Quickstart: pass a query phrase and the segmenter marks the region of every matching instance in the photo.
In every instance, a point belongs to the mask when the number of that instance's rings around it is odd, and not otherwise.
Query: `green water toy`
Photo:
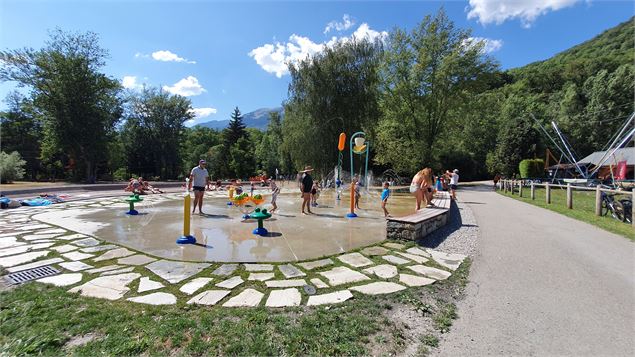
[[[259,235],[261,236],[265,236],[269,233],[268,232],[263,226],[263,220],[270,218],[272,216],[270,212],[269,214],[266,209],[260,210],[260,208],[256,208],[254,212],[255,213],[250,214],[250,218],[255,219],[258,221],[258,228],[257,228],[253,230],[253,234]]]
[[[129,211],[125,214],[132,215],[138,215],[139,213],[138,211],[134,209],[134,203],[140,202],[143,201],[143,198],[139,197],[139,194],[133,194],[126,198],[125,197],[125,201],[129,202],[129,206],[130,204]]]

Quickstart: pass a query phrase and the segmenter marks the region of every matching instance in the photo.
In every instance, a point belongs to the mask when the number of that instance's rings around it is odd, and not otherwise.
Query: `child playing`
[[[312,186],[311,193],[311,205],[315,207],[318,206],[317,200],[318,194],[318,187],[317,183],[314,182]]]
[[[250,196],[253,197],[255,188],[255,186],[254,182],[251,182],[250,189]]]
[[[359,201],[361,197],[360,190],[360,184],[356,178],[354,181],[355,185],[354,189],[355,195],[355,208],[357,209],[361,209],[359,206]]]
[[[390,195],[389,187],[389,183],[388,182],[384,182],[383,186],[383,190],[381,194],[381,199],[382,201],[381,206],[384,212],[384,216],[386,217],[390,217],[389,213],[386,208],[387,201]]]
[[[280,192],[280,189],[276,184],[274,179],[270,179],[270,186],[272,194],[272,198],[271,203],[273,207],[272,208],[269,212],[272,213],[278,208],[276,202],[277,197]]]

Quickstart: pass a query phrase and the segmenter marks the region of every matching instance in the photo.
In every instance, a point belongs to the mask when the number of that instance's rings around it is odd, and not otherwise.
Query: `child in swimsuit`
[[[280,192],[280,189],[276,184],[274,179],[270,179],[270,186],[272,193],[272,198],[271,203],[273,207],[272,208],[269,212],[272,213],[278,208],[276,203],[277,197]]]

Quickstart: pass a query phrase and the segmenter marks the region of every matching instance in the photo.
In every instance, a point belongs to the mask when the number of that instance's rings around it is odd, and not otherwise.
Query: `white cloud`
[[[468,19],[477,18],[480,23],[484,25],[491,23],[500,24],[509,19],[519,18],[523,27],[529,28],[538,16],[543,15],[550,11],[555,11],[572,5],[581,0],[469,0],[469,6]]]
[[[328,23],[323,33],[326,34],[332,30],[341,31],[347,30],[352,27],[355,23],[354,19],[351,18],[348,14],[344,14],[342,19],[343,21],[342,22],[332,21]]]
[[[188,96],[194,96],[199,95],[206,91],[199,83],[197,78],[193,76],[188,76],[187,78],[183,78],[172,86],[162,86],[163,90],[173,94],[176,94],[187,97]]]
[[[503,46],[503,40],[498,40],[480,37],[470,37],[464,41],[464,45],[469,46],[473,45],[479,42],[483,42],[484,44],[482,51],[487,54],[497,51]]]
[[[168,50],[159,50],[161,51],[156,51],[152,53],[152,58],[158,61],[173,62],[182,62],[191,64],[195,64],[197,62],[193,61],[190,61],[184,58],[180,57],[176,54]]]
[[[134,57],[137,58],[148,58],[151,57],[147,54],[145,54],[138,52],[136,53],[135,53]]]
[[[349,41],[354,37],[357,39],[367,39],[371,41],[378,40],[383,40],[388,37],[388,33],[384,31],[379,32],[371,29],[366,23],[362,23],[354,33],[348,37],[333,37],[327,42],[316,43],[307,37],[300,36],[296,34],[292,34],[289,38],[288,42],[284,43],[277,42],[273,44],[266,44],[254,49],[248,53],[266,72],[273,73],[279,78],[288,73],[288,69],[287,64],[305,59],[306,57],[322,51],[326,45],[329,47],[334,45],[339,41],[344,42]]]
[[[217,109],[215,108],[207,107],[203,107],[201,108],[192,108],[191,112],[194,114],[196,119],[199,119],[204,118],[217,113]]]
[[[134,90],[139,90],[143,88],[143,86],[139,83],[137,83],[137,77],[135,76],[124,76],[122,80],[122,86],[127,89]]]

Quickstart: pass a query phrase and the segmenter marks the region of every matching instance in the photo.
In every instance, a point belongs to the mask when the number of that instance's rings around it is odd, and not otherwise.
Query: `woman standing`
[[[423,199],[423,193],[422,186],[424,179],[424,169],[423,169],[416,173],[412,180],[410,187],[410,192],[415,196],[416,200],[416,211],[421,210],[421,203]]]

